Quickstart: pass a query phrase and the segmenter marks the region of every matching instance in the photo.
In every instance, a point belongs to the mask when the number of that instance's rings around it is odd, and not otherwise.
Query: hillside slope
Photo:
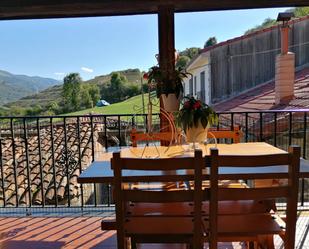
[[[54,85],[59,84],[59,81],[49,78],[45,78],[36,76],[16,75],[6,71],[0,70],[0,105],[19,99],[26,96],[43,90]]]
[[[107,114],[105,115],[113,114],[117,115],[118,114],[142,114],[143,112],[143,107],[142,94],[135,96],[128,99],[124,101],[112,104],[108,106],[100,107],[96,107],[76,112],[65,114],[68,115],[75,115],[96,114]],[[155,92],[152,92],[151,95],[152,101],[153,101],[155,105],[159,105],[159,101],[160,100],[156,99],[156,95]],[[147,92],[144,96],[145,112],[147,113],[148,96]],[[154,113],[158,113],[159,111],[159,107],[157,106],[153,106],[153,108],[152,112]]]
[[[62,85],[55,85],[44,90],[36,94],[29,95],[18,100],[6,104],[5,106],[9,108],[16,106],[18,107],[29,108],[39,105],[42,107],[49,105],[51,102],[55,102],[59,103],[61,100]],[[123,75],[128,79],[128,84],[140,84],[141,72],[137,69],[129,69],[121,71],[116,71]],[[95,84],[99,86],[109,83],[111,78],[112,73],[106,75],[98,76],[93,79],[83,82],[86,84]]]
[[[114,71],[123,75],[127,78],[128,82],[132,84],[133,83],[140,83],[141,73],[139,69],[125,69],[127,70],[118,71]],[[96,84],[100,85],[105,84],[109,82],[111,78],[113,72],[107,75],[98,76],[90,80],[86,81],[85,82],[85,83]]]

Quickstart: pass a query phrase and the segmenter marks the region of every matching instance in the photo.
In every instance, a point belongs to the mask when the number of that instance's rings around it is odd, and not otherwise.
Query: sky
[[[107,74],[113,71],[135,68],[146,70],[157,63],[155,57],[158,51],[157,15],[137,15],[129,16],[58,19],[0,21],[0,69],[16,74],[47,77],[62,80],[65,75],[72,72],[78,72],[85,81],[100,75]],[[269,9],[241,10],[185,13],[175,14],[175,48],[180,51],[190,47],[202,47],[209,37],[215,36],[219,42],[243,35],[246,30],[262,23],[265,18],[276,18],[279,12],[286,10],[288,8],[273,8]]]

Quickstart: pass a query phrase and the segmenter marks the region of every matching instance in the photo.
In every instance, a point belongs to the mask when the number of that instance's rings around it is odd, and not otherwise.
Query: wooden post
[[[175,48],[174,19],[174,10],[173,6],[159,6],[158,11],[158,26],[159,48],[159,57],[158,59],[160,68],[161,68],[164,75],[163,77],[169,80],[173,80],[172,78],[174,74],[173,73],[175,69]],[[160,114],[160,126],[162,131],[168,131],[168,129],[165,129],[169,124],[167,120]],[[163,108],[162,98],[160,96],[160,107]]]
[[[175,38],[174,29],[174,10],[172,6],[159,6],[158,13],[158,29],[159,35],[158,33],[159,41],[159,65],[165,75],[167,79],[172,79],[175,68],[175,47],[174,43]]]

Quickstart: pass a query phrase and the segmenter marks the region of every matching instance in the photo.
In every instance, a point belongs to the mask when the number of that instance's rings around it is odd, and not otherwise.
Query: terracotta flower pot
[[[165,95],[167,94],[162,94],[161,97],[163,102],[164,108],[166,111],[170,112],[174,112],[179,110],[180,104],[180,98],[177,98],[176,94],[171,94]]]
[[[201,122],[199,122],[198,127],[193,126],[192,128],[188,128],[186,131],[187,142],[191,142],[192,143],[197,142],[202,142],[206,140],[207,138],[208,127],[207,125],[205,129],[202,125]]]

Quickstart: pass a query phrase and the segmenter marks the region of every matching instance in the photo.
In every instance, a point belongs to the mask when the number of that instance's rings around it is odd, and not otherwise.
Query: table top
[[[279,154],[283,154],[287,153],[287,152],[264,142],[253,142],[251,143],[245,143],[223,144],[212,144],[202,145],[198,144],[198,149],[201,149],[204,157],[210,154],[210,148],[217,148],[220,155],[256,155]],[[193,150],[188,150],[190,146],[172,146],[168,147],[164,146],[133,147],[126,147],[120,148],[121,157],[128,158],[160,158],[183,157],[194,156]],[[107,152],[100,154],[96,161],[110,161],[113,152]]]
[[[101,155],[100,160],[93,162],[78,178],[78,183],[111,183],[113,180],[113,172],[110,166],[110,159],[113,153],[109,152]],[[237,144],[218,144],[217,147],[220,155],[256,155],[279,154],[285,154],[287,152],[266,143],[239,143]],[[287,166],[280,166],[264,167],[256,167],[252,168],[246,167],[235,167],[231,168],[227,167],[221,167],[219,170],[220,178],[223,179],[227,177],[237,179],[243,178],[244,179],[251,179],[247,176],[252,173],[256,174],[255,179],[260,177],[261,179],[263,173],[267,173],[274,178],[281,176],[283,177],[287,175]],[[143,149],[144,148],[127,148],[121,149],[121,157],[132,157],[139,158],[143,154],[143,157],[154,158],[180,157],[187,156],[193,156],[193,152],[186,152],[181,146],[173,146],[167,150],[167,147],[157,146],[157,148],[153,147],[147,147],[143,153]],[[124,177],[132,178],[133,175],[137,181],[141,178],[147,176],[150,181],[152,176],[160,175],[161,173],[157,171],[150,171],[128,170],[123,173]],[[300,165],[300,178],[309,178],[309,162],[301,158]],[[215,146],[213,145],[209,145],[205,146],[202,146],[203,154],[205,156],[209,155],[209,149]],[[178,175],[189,175],[185,170],[179,170],[175,173]],[[207,170],[205,170],[205,179],[207,179]]]

